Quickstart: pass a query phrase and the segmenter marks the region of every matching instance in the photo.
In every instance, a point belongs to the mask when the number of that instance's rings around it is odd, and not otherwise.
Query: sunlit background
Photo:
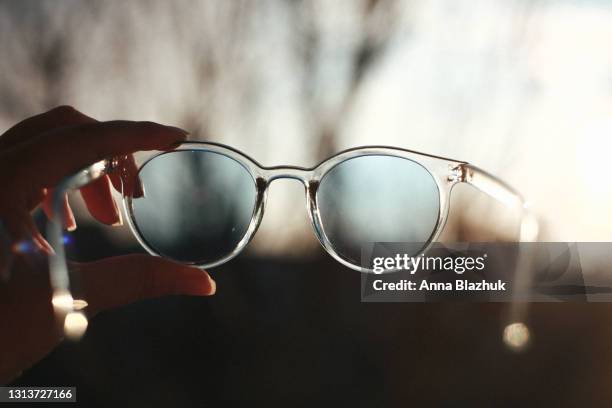
[[[612,3],[601,0],[470,0],[418,0],[220,1],[106,0],[16,1],[0,0],[0,133],[22,119],[61,104],[69,104],[97,119],[152,120],[189,129],[192,139],[221,142],[240,149],[264,165],[296,164],[309,167],[345,148],[370,144],[387,144],[471,162],[507,180],[529,199],[542,224],[541,241],[612,241],[612,187],[609,160],[612,149]],[[301,185],[281,180],[271,187],[265,219],[250,249],[256,257],[301,257],[321,252],[308,223]],[[464,186],[457,189],[445,238],[454,239],[514,238],[503,228],[499,205]],[[111,241],[127,246],[133,241],[127,229],[100,228]],[[462,316],[460,312],[445,312],[432,319],[449,331]],[[580,311],[564,309],[577,318],[567,325],[589,330],[591,323],[579,323]],[[515,328],[511,338],[523,338],[526,332]],[[77,219],[81,225],[91,223],[83,212]],[[492,356],[484,351],[475,352],[483,361]],[[593,364],[571,363],[588,371]],[[514,361],[505,367],[512,372]]]
[[[609,181],[607,157],[612,146],[612,6],[603,1],[345,1],[103,1],[51,1],[5,1],[0,3],[0,128],[5,129],[20,119],[60,104],[70,104],[99,120],[117,119],[152,120],[189,128],[193,139],[217,141],[235,146],[266,165],[284,164],[313,165],[341,149],[366,144],[387,144],[469,161],[506,179],[528,197],[543,222],[543,240],[578,241],[611,240],[612,185]],[[272,189],[267,215],[253,247],[263,252],[284,253],[316,248],[302,205],[304,198],[299,188],[280,183]],[[468,205],[454,205],[473,226],[487,204]],[[464,193],[465,200],[477,199],[479,195]]]

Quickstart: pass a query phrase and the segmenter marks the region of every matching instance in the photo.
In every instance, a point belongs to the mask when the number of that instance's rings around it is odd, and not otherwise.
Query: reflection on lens
[[[163,154],[146,163],[138,173],[145,192],[144,197],[132,199],[132,204],[134,221],[141,235],[149,246],[161,255],[182,262],[204,264],[215,262],[230,254],[244,236],[250,223],[256,202],[256,188],[254,180],[246,169],[238,162],[224,155],[212,152],[196,150],[192,151],[177,151]]]
[[[409,242],[424,243],[428,242],[437,225],[440,208],[440,198],[436,182],[428,171],[416,162],[399,157],[383,155],[372,155],[353,158],[345,161],[332,168],[322,179],[317,194],[317,202],[324,232],[336,250],[343,258],[356,265],[360,265],[362,245],[375,242]]]

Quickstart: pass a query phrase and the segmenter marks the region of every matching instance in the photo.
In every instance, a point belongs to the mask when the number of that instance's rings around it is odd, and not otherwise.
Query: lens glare
[[[361,260],[361,249],[364,244],[380,242],[427,243],[437,226],[440,208],[440,198],[437,185],[431,174],[421,165],[411,160],[394,156],[382,155],[370,155],[353,158],[340,163],[323,176],[317,192],[317,202],[324,233],[338,254],[355,265],[359,265]],[[413,255],[424,246],[420,244],[417,249]]]
[[[139,172],[139,178],[144,190],[144,196],[132,199],[133,220],[142,237],[151,248],[161,255],[182,262],[201,264],[207,264],[220,260],[231,253],[245,235],[253,215],[257,194],[254,180],[244,166],[228,156],[208,151],[193,150],[170,152],[159,156],[146,163]]]

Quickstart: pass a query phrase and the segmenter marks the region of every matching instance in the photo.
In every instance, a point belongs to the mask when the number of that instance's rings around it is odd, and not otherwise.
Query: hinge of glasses
[[[464,165],[465,164],[460,164],[456,165],[449,165],[449,168],[448,181],[453,183],[466,181],[467,175],[467,170]]]
[[[127,160],[128,156],[121,156],[119,157],[113,157],[109,159],[106,160],[107,164],[106,165],[106,171],[107,173],[111,173],[117,170],[121,167],[122,167],[121,163]]]

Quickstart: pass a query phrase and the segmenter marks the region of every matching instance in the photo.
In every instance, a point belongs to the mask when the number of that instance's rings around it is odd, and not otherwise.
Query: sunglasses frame
[[[294,166],[282,166],[264,167],[244,153],[225,145],[211,142],[184,142],[171,151],[158,153],[143,163],[138,171],[147,163],[159,156],[179,151],[206,151],[221,154],[240,163],[251,175],[257,189],[257,197],[251,221],[245,235],[230,254],[213,263],[197,265],[202,268],[210,268],[225,263],[239,254],[252,239],[263,217],[268,187],[273,180],[286,178],[300,181],[305,187],[308,214],[319,242],[332,257],[345,266],[361,272],[372,271],[352,263],[340,255],[326,236],[318,209],[317,200],[318,187],[326,174],[337,165],[352,158],[373,155],[391,156],[410,160],[422,166],[433,178],[438,188],[440,205],[437,224],[422,252],[426,252],[442,232],[448,216],[451,191],[456,184],[465,182],[508,206],[521,209],[522,215],[519,232],[519,242],[531,242],[537,239],[539,228],[537,218],[528,208],[527,203],[518,192],[502,180],[479,168],[466,162],[389,146],[368,146],[352,148],[341,152],[310,168]],[[52,303],[57,316],[64,321],[64,332],[77,339],[85,332],[87,320],[81,309],[88,304],[83,300],[74,300],[71,292],[69,274],[63,241],[63,206],[65,194],[73,190],[81,188],[105,175],[118,173],[121,177],[125,191],[126,178],[133,176],[125,166],[126,160],[122,157],[101,160],[62,180],[53,190],[52,203],[54,216],[47,226],[47,238],[56,253],[49,257],[50,282],[53,292]],[[131,195],[123,191],[123,202],[130,228],[141,245],[152,255],[160,256],[143,238],[135,223]],[[82,330],[68,329],[68,321],[75,321],[75,317],[86,323]],[[528,268],[519,268],[522,277],[516,281],[519,286],[528,285]]]
[[[438,237],[444,228],[448,215],[451,189],[460,181],[457,172],[458,167],[468,163],[393,147],[381,146],[368,146],[349,149],[341,152],[321,162],[314,167],[282,166],[265,167],[242,152],[222,144],[207,142],[186,142],[171,151],[158,153],[147,160],[139,167],[139,172],[150,162],[161,156],[169,155],[179,152],[209,152],[218,154],[238,162],[250,175],[256,188],[256,198],[250,223],[243,237],[229,254],[212,263],[182,262],[202,268],[212,268],[228,262],[242,252],[254,236],[264,216],[267,197],[267,189],[272,182],[279,179],[293,179],[302,183],[305,189],[306,207],[315,235],[325,250],[337,261],[354,270],[362,272],[371,272],[371,270],[355,264],[338,252],[326,234],[318,206],[318,187],[326,175],[337,165],[353,158],[369,156],[389,156],[410,160],[424,168],[431,176],[435,182],[439,197],[438,220],[423,250],[427,250]],[[139,243],[152,255],[161,256],[146,240],[138,227],[135,217],[132,196],[123,194],[124,209],[127,216],[128,224]]]

